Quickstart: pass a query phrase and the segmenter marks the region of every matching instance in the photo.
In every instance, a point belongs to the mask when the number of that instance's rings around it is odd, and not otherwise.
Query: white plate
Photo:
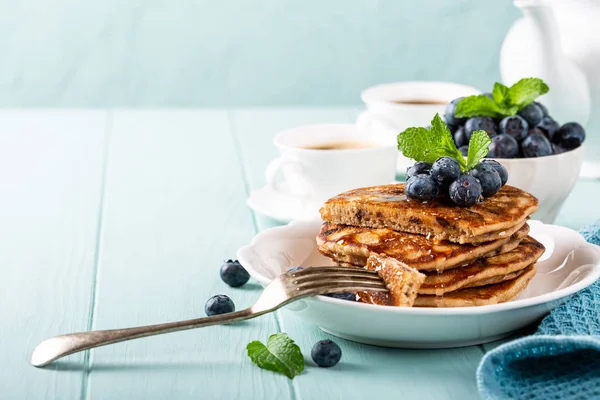
[[[277,191],[266,185],[265,187],[252,191],[247,201],[248,206],[256,212],[283,223],[287,223],[293,220],[299,220],[316,219],[320,217],[319,213],[320,205],[305,202],[289,194]]]
[[[515,300],[506,303],[477,307],[451,308],[409,308],[380,306],[346,301],[323,296],[301,300],[286,306],[306,322],[315,324],[325,331],[339,337],[363,343],[391,347],[422,348],[436,348],[455,347],[479,344],[500,339],[538,320],[574,293],[590,285],[600,277],[600,248],[588,243],[576,232],[567,228],[530,221],[531,235],[545,245],[546,251],[538,262],[538,272],[525,291]],[[255,279],[265,286],[273,279],[293,266],[308,266],[333,265],[330,260],[318,252],[315,239],[322,222],[318,220],[308,221],[294,221],[287,225],[266,230],[257,235],[251,244],[238,250],[238,259]],[[559,268],[575,248],[583,248],[569,268]]]

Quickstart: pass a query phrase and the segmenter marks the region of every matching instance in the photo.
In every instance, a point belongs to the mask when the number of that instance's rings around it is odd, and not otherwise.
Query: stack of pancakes
[[[358,189],[343,193],[327,201],[320,211],[324,223],[317,238],[318,250],[341,266],[366,266],[368,257],[376,254],[397,260],[414,270],[418,288],[413,306],[439,307],[476,306],[510,301],[522,292],[536,273],[535,263],[545,250],[542,244],[530,237],[527,221],[530,215],[537,210],[539,200],[525,191],[506,185],[498,193],[471,207],[459,207],[447,199],[440,198],[429,202],[410,201],[404,195],[404,183]],[[392,305],[389,294],[359,293],[360,301]],[[386,283],[391,286],[388,276]]]

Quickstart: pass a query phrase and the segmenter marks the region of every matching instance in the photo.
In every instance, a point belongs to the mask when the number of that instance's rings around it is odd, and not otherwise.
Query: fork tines
[[[300,291],[319,291],[323,293],[333,292],[345,290],[359,290],[382,291],[388,291],[384,282],[376,272],[367,270],[363,268],[349,267],[328,266],[326,267],[311,267],[285,274],[291,282]]]

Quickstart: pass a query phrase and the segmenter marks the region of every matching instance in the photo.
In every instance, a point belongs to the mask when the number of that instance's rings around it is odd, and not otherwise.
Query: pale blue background
[[[359,92],[369,85],[389,81],[423,79],[457,81],[484,89],[499,79],[498,62],[500,46],[508,28],[520,14],[510,0],[422,0],[418,1],[390,0],[154,0],[0,0],[0,107],[154,107],[338,105],[359,104]]]

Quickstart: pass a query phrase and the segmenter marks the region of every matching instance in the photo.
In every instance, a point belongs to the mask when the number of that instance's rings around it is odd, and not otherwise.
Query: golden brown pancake
[[[494,195],[470,207],[460,207],[443,197],[427,202],[413,201],[406,198],[404,184],[392,184],[351,190],[329,199],[320,210],[322,219],[330,223],[371,228],[386,228],[398,231],[424,235],[435,241],[446,240],[457,243],[479,243],[501,239],[513,234],[538,207],[538,200],[532,195],[520,189],[507,185],[503,187]]]
[[[425,275],[401,262],[393,258],[373,253],[367,260],[365,268],[371,271],[376,271],[386,284],[389,290],[390,303],[394,306],[407,307],[412,307],[418,292],[419,288],[425,279]]]
[[[395,231],[388,229],[374,229],[324,223],[317,238],[317,244],[320,252],[337,262],[344,265],[364,266],[369,255],[373,253],[382,254],[392,257],[418,270],[444,270],[466,264],[482,257],[488,257],[510,251],[517,247],[523,238],[527,236],[529,231],[527,223],[511,236],[494,241],[486,242],[479,245],[466,244],[462,245],[446,241],[435,243],[421,235]]]

